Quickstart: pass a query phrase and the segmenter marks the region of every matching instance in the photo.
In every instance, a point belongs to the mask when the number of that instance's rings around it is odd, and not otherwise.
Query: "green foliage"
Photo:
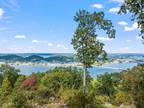
[[[0,87],[2,85],[3,77],[2,73],[1,75],[0,73]]]
[[[0,71],[2,73],[3,77],[7,77],[10,82],[12,87],[13,87],[15,82],[17,79],[19,75],[17,74],[21,71],[17,69],[15,69],[15,68],[10,66],[6,64],[3,64],[2,66],[1,64]]]
[[[29,103],[28,103],[26,94],[23,92],[14,92],[12,95],[12,108],[30,108]]]
[[[128,70],[123,73],[123,78],[122,76],[123,80],[123,87],[128,94],[130,93],[134,102],[134,104],[135,104],[137,108],[144,108],[144,90],[143,92],[144,86],[144,64],[140,64],[142,65],[139,65],[133,68]]]
[[[104,54],[105,51],[103,49],[104,44],[100,42],[97,40],[96,39],[97,36],[96,31],[97,28],[106,31],[106,32],[110,38],[116,37],[115,36],[115,30],[113,28],[112,24],[110,20],[105,20],[104,17],[104,13],[102,12],[98,12],[90,13],[85,10],[79,10],[81,11],[77,12],[75,18],[74,16],[74,20],[78,23],[78,28],[77,26],[76,31],[72,40],[72,44],[77,53],[76,55],[79,62],[81,62],[86,68],[91,67],[92,63],[93,65],[97,59],[99,55]]]
[[[83,74],[83,90],[85,93],[86,89],[86,81],[87,73],[86,75],[87,69],[87,68],[91,67],[95,62],[97,59],[97,62],[100,58],[98,57],[101,57],[103,61],[106,57],[106,52],[103,50],[104,44],[100,42],[96,39],[97,35],[96,33],[96,29],[103,30],[107,32],[105,33],[109,36],[107,37],[114,38],[115,36],[115,30],[113,28],[112,24],[110,20],[105,20],[104,17],[104,13],[102,12],[97,12],[91,13],[85,10],[79,10],[81,11],[77,12],[74,18],[74,20],[78,23],[78,27],[77,27],[73,38],[71,43],[76,51],[77,52],[76,55],[77,60],[83,64],[84,71]]]
[[[144,0],[124,0],[123,6],[122,4],[119,14],[120,13],[124,13],[125,14],[129,12],[132,13],[132,20],[133,20],[137,21],[141,34],[141,35],[144,40]]]
[[[12,92],[12,88],[9,80],[8,81],[8,77],[6,77],[3,79],[2,86],[0,88],[0,102],[2,105],[8,102],[9,102],[10,98],[9,96],[10,96]]]
[[[72,98],[74,95],[75,97],[75,93],[76,95],[78,91],[79,93],[78,89],[72,89],[68,88],[70,89],[66,88],[61,88],[59,91],[58,95],[61,101],[64,101],[62,102],[67,103],[71,97]]]
[[[11,93],[12,93],[15,81],[17,80],[19,70],[15,69],[15,68],[5,64],[3,65],[1,65],[0,70],[0,86],[1,84],[0,89],[0,99],[2,104],[5,105],[6,105],[7,102],[9,102]]]
[[[2,84],[0,87],[0,102],[1,106],[0,107],[13,108],[31,108],[30,104],[35,106],[36,103],[41,106],[45,104],[48,104],[52,102],[61,102],[66,104],[71,108],[103,108],[103,105],[106,105],[106,103],[111,103],[114,105],[120,106],[122,104],[128,104],[128,105],[133,103],[135,104],[137,108],[143,108],[144,101],[144,90],[143,92],[144,84],[144,65],[138,65],[138,66],[119,73],[106,73],[102,75],[97,76],[97,78],[93,79],[89,76],[89,72],[88,75],[87,80],[88,86],[89,84],[87,91],[85,93],[81,91],[82,86],[82,82],[83,82],[81,78],[82,76],[83,70],[76,68],[69,67],[65,68],[61,67],[57,67],[44,73],[40,73],[29,75],[31,76],[18,75],[15,80],[13,85],[12,83],[11,85],[11,80],[9,78],[9,71],[7,75],[3,70],[2,77]],[[30,78],[31,79],[27,81],[33,82],[33,80],[31,80],[32,76],[35,76],[37,80],[37,85],[36,89],[32,89],[28,90],[23,88],[22,87],[23,82]],[[16,71],[12,71],[10,72],[14,72]],[[10,74],[13,75],[13,73]],[[3,69],[6,70],[8,69]]]
[[[102,94],[109,96],[112,96],[113,95],[115,90],[114,91],[113,82],[110,74],[106,73],[105,75],[100,76],[99,75],[97,79],[99,83],[97,86],[97,93],[98,91],[101,95]]]
[[[41,85],[42,86],[38,86],[40,87],[36,90],[38,91],[34,91],[36,92],[35,95],[36,99],[35,100],[40,104],[44,103],[48,103],[50,98],[53,97],[55,98],[55,93],[51,90],[46,87]]]
[[[130,94],[123,91],[118,91],[115,96],[114,101],[112,103],[117,105],[120,106],[122,104],[132,104],[131,101],[132,103],[131,96]]]
[[[20,75],[17,79],[14,85],[14,89],[18,89],[17,90],[21,88],[21,86],[22,82],[27,78],[23,75]]]
[[[99,100],[96,98],[95,99],[95,95],[81,92],[80,90],[79,92],[77,92],[74,96],[69,99],[68,103],[68,107],[71,108],[104,108],[103,104],[102,106],[103,103]]]
[[[109,101],[112,99],[108,96],[100,95],[96,95],[96,99],[97,99],[102,102],[105,103],[111,102]]]
[[[92,89],[94,89],[95,93],[99,95],[103,95],[112,97],[112,95],[113,97],[118,87],[119,84],[120,86],[120,74],[114,73],[113,74],[109,73],[104,73],[106,74],[97,76],[96,80],[92,82],[91,87],[92,85]]]
[[[0,89],[0,96],[4,98],[6,96],[10,95],[10,94],[12,91],[12,87],[10,82],[8,78],[9,77],[5,77],[3,81],[2,86]]]
[[[45,74],[45,75],[42,79],[41,81],[42,85],[46,86],[49,90],[54,91],[56,93],[58,92],[61,87],[66,88],[73,88],[77,89],[81,87],[82,81],[81,76],[82,78],[82,71],[75,68],[65,68],[59,67],[61,68],[56,68],[53,70],[51,70]]]

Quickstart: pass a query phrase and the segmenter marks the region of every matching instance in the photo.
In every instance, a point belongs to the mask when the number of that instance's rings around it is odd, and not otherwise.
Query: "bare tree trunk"
[[[85,94],[86,90],[86,79],[87,75],[86,77],[87,70],[86,66],[84,66],[83,79],[83,91]]]

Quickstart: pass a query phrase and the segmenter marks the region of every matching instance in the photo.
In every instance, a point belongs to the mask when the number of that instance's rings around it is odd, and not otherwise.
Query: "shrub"
[[[30,106],[27,100],[27,97],[25,93],[23,92],[14,92],[12,95],[12,107],[15,108],[30,108]]]
[[[123,87],[125,90],[125,92],[130,93],[135,105],[136,105],[136,108],[144,108],[144,64],[141,64],[131,69],[127,69],[129,70],[123,72]]]
[[[131,104],[131,100],[132,101],[129,93],[124,92],[122,91],[118,91],[120,92],[116,93],[115,98],[113,102],[115,104],[119,106],[119,105],[124,104]]]
[[[65,103],[67,103],[69,99],[73,97],[78,91],[77,89],[67,89],[61,88],[59,91],[58,95],[61,101]]]
[[[104,108],[103,104],[99,99],[95,98],[96,97],[92,94],[84,93],[81,91],[79,91],[79,92],[74,95],[74,96],[69,99],[68,103],[68,107],[71,108]]]
[[[61,68],[56,68],[47,72],[47,74],[44,74],[46,75],[42,78],[41,83],[44,86],[48,88],[46,89],[48,89],[55,92],[56,95],[62,86],[64,88],[68,88],[79,89],[82,85],[82,77],[81,70],[74,68],[65,68],[59,67]]]

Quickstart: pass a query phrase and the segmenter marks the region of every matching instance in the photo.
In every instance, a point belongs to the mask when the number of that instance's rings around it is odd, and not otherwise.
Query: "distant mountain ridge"
[[[15,61],[22,62],[44,62],[57,63],[61,63],[76,62],[75,55],[76,54],[70,53],[19,53],[17,54],[0,54],[0,62],[17,62]],[[117,53],[115,54],[108,54],[108,60],[111,61],[117,59],[132,59],[138,61],[144,61],[144,54],[131,53],[125,54]]]
[[[46,62],[55,63],[53,62],[60,63],[75,62],[75,60],[74,56],[65,56],[61,55],[57,56],[59,55],[47,57],[46,58],[38,55],[34,55],[36,54],[24,57],[19,55],[13,54],[8,54],[6,55],[1,55],[0,57],[0,61],[3,62],[18,62],[16,61],[21,62]]]

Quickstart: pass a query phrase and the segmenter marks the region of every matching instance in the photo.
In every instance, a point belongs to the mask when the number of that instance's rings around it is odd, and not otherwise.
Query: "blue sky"
[[[116,13],[119,9],[120,5],[122,4],[123,0],[0,0],[0,53],[70,53],[74,51],[70,43],[77,25],[73,20],[74,14],[80,9],[85,9],[91,12],[97,11],[97,12],[101,11],[105,11],[105,18],[112,20],[114,26],[117,32],[116,35],[116,39],[108,39],[105,33],[100,32],[97,38],[105,44],[105,50],[109,53],[144,53],[144,47],[139,36],[138,37],[139,31],[137,28],[137,23],[130,20],[130,14],[124,15],[117,15]]]

